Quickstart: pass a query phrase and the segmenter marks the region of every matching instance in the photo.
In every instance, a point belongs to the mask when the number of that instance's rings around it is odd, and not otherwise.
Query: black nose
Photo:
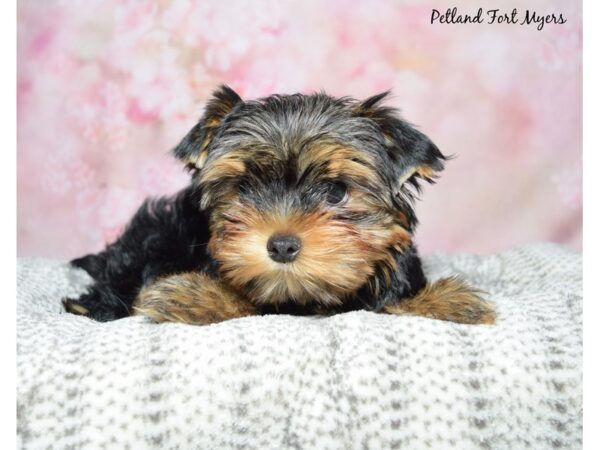
[[[267,241],[267,248],[270,258],[279,263],[287,263],[295,260],[300,251],[301,243],[297,237],[292,235],[274,235]]]

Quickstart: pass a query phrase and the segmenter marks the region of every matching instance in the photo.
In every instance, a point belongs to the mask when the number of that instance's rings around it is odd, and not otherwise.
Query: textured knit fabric
[[[243,318],[209,326],[152,323],[148,318],[134,317],[104,324],[62,312],[61,297],[77,295],[91,279],[84,272],[70,268],[63,262],[44,259],[21,259],[18,264],[18,406],[18,441],[21,448],[225,449],[234,448],[261,449],[313,448],[334,449],[432,448],[437,449],[510,449],[581,448],[582,415],[581,255],[548,243],[517,248],[491,256],[459,255],[434,255],[423,260],[430,279],[457,274],[489,293],[499,315],[496,326],[462,325],[418,317],[392,316],[361,311],[326,318],[277,316]]]

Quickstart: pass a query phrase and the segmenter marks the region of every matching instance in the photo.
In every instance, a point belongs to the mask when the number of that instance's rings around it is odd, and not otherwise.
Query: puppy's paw
[[[62,304],[66,312],[73,314],[87,316],[89,315],[89,310],[84,306],[79,303],[73,299],[63,299]]]
[[[68,313],[85,316],[97,321],[103,322],[115,320],[129,316],[129,306],[108,288],[95,286],[87,292],[76,299],[68,298],[62,300],[63,306]]]
[[[203,325],[256,314],[256,309],[252,304],[240,296],[237,292],[220,282],[201,273],[191,272],[166,277],[158,280],[142,289],[133,304],[133,314],[149,316],[158,322],[178,322]]]
[[[482,292],[469,286],[457,277],[441,279],[428,285],[411,298],[403,299],[396,305],[386,306],[384,312],[392,314],[404,314],[417,315],[442,320],[466,324],[494,324],[496,320],[496,313],[492,305],[481,297]]]

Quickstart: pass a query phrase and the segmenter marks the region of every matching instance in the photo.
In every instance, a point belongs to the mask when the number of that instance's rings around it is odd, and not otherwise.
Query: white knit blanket
[[[278,316],[244,318],[204,327],[179,324],[153,324],[148,318],[134,317],[104,324],[62,312],[61,297],[78,295],[90,277],[58,261],[43,259],[21,259],[18,264],[18,406],[18,442],[20,448],[77,449],[223,449],[236,448],[259,449],[352,449],[356,448],[509,449],[581,448],[582,416],[581,254],[550,244],[524,246],[491,256],[437,255],[425,258],[425,270],[432,279],[457,273],[488,292],[500,315],[496,326],[463,325],[416,317],[391,316],[360,311],[327,318]]]

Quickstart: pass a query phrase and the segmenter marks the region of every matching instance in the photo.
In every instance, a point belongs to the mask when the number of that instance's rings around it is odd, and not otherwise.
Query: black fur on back
[[[145,201],[136,213],[119,239],[98,254],[90,254],[72,261],[72,265],[83,269],[94,278],[95,284],[82,296],[78,299],[78,303],[90,311],[90,317],[100,321],[108,321],[128,316],[131,312],[131,305],[140,288],[158,277],[185,271],[200,270],[210,270],[211,260],[206,248],[209,234],[207,215],[198,208],[198,192],[190,187],[172,197]]]

